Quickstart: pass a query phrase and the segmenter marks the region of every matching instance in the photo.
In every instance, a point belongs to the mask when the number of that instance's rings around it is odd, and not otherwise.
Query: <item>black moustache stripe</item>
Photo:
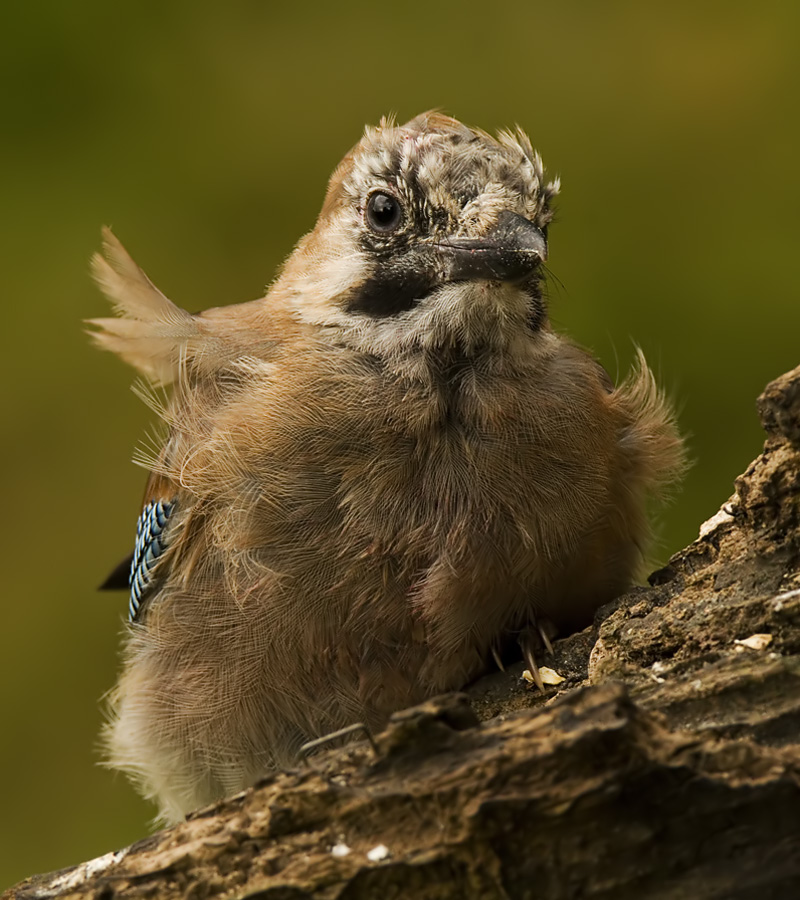
[[[354,290],[348,299],[346,307],[348,312],[360,313],[375,317],[390,317],[409,310],[435,290],[440,285],[435,277],[430,273],[406,269],[402,270],[385,265]]]

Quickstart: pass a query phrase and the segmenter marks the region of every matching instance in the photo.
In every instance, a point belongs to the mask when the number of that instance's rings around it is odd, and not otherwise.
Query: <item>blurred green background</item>
[[[4,429],[3,605],[0,632],[0,886],[118,848],[145,834],[151,812],[126,782],[98,766],[99,697],[114,683],[124,596],[96,594],[95,587],[130,547],[145,475],[128,461],[152,417],[128,390],[133,376],[118,360],[90,349],[80,320],[107,312],[86,271],[103,223],[109,223],[160,287],[191,310],[258,297],[283,258],[316,217],[329,173],[367,124],[392,111],[404,120],[434,105],[489,131],[518,123],[528,130],[551,172],[564,177],[558,222],[551,230],[552,315],[556,325],[595,350],[613,374],[626,368],[637,340],[678,402],[695,463],[683,492],[665,514],[663,558],[695,537],[699,523],[715,512],[762,443],[753,400],[768,380],[800,362],[798,278],[800,5],[776,2],[639,3],[627,2],[377,4],[298,4],[279,12],[264,2],[6,3],[0,17],[0,245],[5,323],[0,330]]]

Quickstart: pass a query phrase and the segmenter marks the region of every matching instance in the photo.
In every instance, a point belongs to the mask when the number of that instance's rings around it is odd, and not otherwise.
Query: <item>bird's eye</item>
[[[375,192],[369,198],[366,208],[366,222],[372,230],[379,233],[388,233],[394,231],[400,226],[403,216],[401,204],[398,199],[384,192]]]

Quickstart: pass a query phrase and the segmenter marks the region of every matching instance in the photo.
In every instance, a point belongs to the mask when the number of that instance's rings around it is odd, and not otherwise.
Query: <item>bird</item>
[[[138,369],[164,432],[144,461],[149,473],[133,554],[110,576],[108,587],[128,586],[130,598],[119,681],[111,693],[104,739],[109,765],[125,771],[166,823],[250,786],[276,768],[292,766],[302,744],[356,722],[378,730],[394,711],[465,685],[487,671],[509,641],[521,643],[533,665],[535,639],[585,627],[599,607],[625,591],[642,573],[652,538],[650,507],[674,487],[684,468],[684,449],[672,406],[639,352],[630,374],[616,386],[597,359],[552,328],[547,309],[548,234],[560,182],[547,179],[541,158],[521,128],[491,134],[433,110],[400,125],[390,118],[368,128],[332,174],[317,223],[295,247],[264,297],[190,314],[159,292],[109,229],[92,263],[94,277],[118,315],[89,321],[94,342]]]

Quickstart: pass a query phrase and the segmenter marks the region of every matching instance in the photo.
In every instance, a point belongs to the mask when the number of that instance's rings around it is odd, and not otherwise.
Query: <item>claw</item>
[[[504,673],[505,669],[497,649],[494,645],[491,648],[491,652],[494,660],[500,671]]]
[[[537,662],[529,644],[527,641],[522,645],[522,650],[535,684],[540,691],[544,692],[545,688]]]
[[[543,642],[548,653],[549,653],[552,657],[554,653],[552,644],[545,628],[541,623],[537,621],[537,626],[538,632]]]

